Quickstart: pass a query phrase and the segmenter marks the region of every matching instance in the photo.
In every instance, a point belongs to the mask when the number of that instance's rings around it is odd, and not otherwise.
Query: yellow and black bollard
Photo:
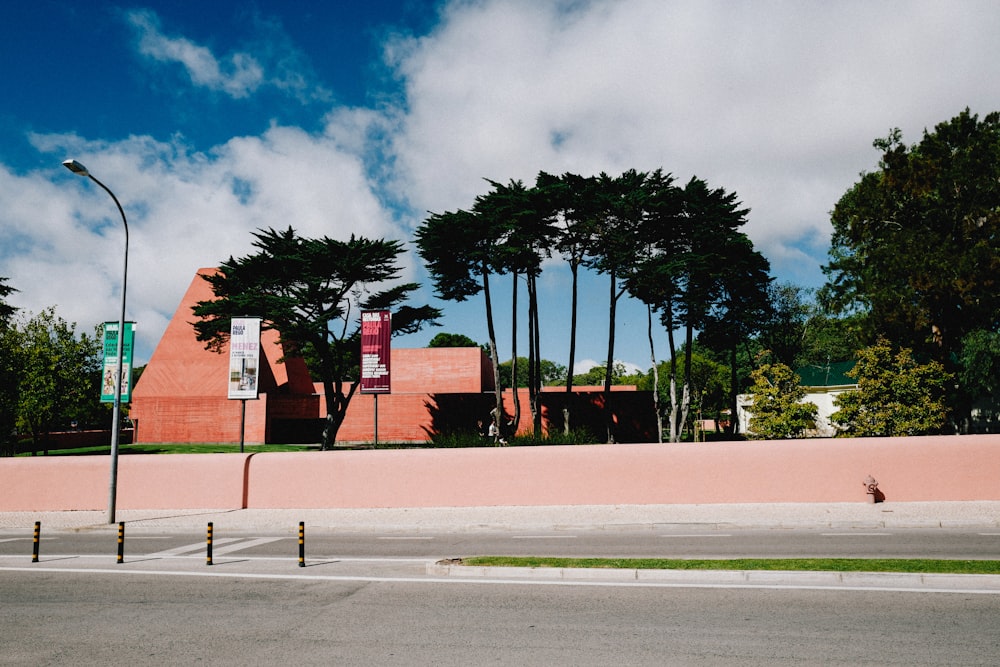
[[[39,550],[41,521],[36,521],[34,525],[33,542],[33,555],[32,562],[35,563],[39,562]]]
[[[301,567],[305,567],[305,557],[304,522],[299,522],[299,526],[298,543],[299,547],[298,566]]]
[[[121,565],[124,561],[124,546],[125,526],[125,522],[119,522],[118,531],[117,554],[117,563]]]
[[[212,550],[213,538],[213,523],[208,521],[207,530],[207,553],[206,564],[210,566],[213,564]]]

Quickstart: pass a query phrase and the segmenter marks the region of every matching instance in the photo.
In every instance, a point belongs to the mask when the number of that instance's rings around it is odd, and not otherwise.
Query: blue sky
[[[878,157],[870,142],[899,126],[907,142],[967,107],[981,115],[1000,108],[1000,6],[991,1],[795,2],[686,0],[372,0],[357,3],[296,1],[83,3],[67,0],[2,3],[0,28],[0,271],[19,292],[8,300],[31,313],[48,306],[85,329],[117,315],[123,233],[108,195],[60,166],[70,156],[82,162],[117,194],[130,225],[128,317],[138,322],[138,364],[148,358],[196,270],[248,252],[253,229],[292,225],[304,235],[389,237],[409,242],[426,213],[466,207],[486,189],[483,179],[531,181],[539,170],[588,174],[664,168],[683,182],[695,175],[736,193],[751,212],[746,230],[781,282],[818,287],[829,241],[829,211],[862,171],[875,168]],[[568,270],[553,259],[542,278],[542,355],[563,364],[568,357]],[[482,301],[439,303],[414,252],[407,257],[407,278],[425,283],[421,299],[444,308],[443,327],[403,338],[395,346],[423,346],[439,330],[486,340]],[[582,296],[580,360],[603,361],[606,355],[607,288],[603,278],[587,277]],[[628,302],[621,309],[616,359],[645,368],[649,365],[644,309]],[[501,351],[509,350],[509,327],[499,321]],[[657,332],[658,356],[665,354],[665,334]]]

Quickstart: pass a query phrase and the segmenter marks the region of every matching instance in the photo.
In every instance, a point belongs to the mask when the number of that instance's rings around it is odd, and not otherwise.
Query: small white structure
[[[835,404],[836,397],[845,392],[858,389],[856,381],[845,374],[856,365],[853,361],[831,363],[821,367],[813,366],[805,367],[795,370],[800,378],[800,385],[807,389],[806,395],[800,402],[816,404],[817,408],[816,428],[806,433],[805,437],[833,437],[837,432],[830,420],[831,415],[838,410]],[[737,398],[737,408],[740,433],[750,434],[749,424],[752,414],[752,394],[740,394]]]

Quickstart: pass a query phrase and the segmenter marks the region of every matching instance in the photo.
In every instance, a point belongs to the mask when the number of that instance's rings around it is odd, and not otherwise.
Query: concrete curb
[[[956,592],[1000,594],[1000,575],[973,575],[898,573],[731,570],[676,570],[589,568],[571,568],[470,566],[441,561],[427,565],[427,575],[475,580],[524,581],[551,581],[585,583],[620,583],[633,582],[640,585],[686,586],[690,587],[805,588],[939,592]]]

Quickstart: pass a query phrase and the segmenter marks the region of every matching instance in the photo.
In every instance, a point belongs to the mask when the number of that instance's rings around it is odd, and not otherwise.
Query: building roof
[[[796,372],[800,378],[800,385],[806,387],[824,387],[848,385],[857,385],[857,380],[846,375],[855,365],[855,361],[844,361],[840,362],[834,362],[821,366],[812,365],[799,368]]]

